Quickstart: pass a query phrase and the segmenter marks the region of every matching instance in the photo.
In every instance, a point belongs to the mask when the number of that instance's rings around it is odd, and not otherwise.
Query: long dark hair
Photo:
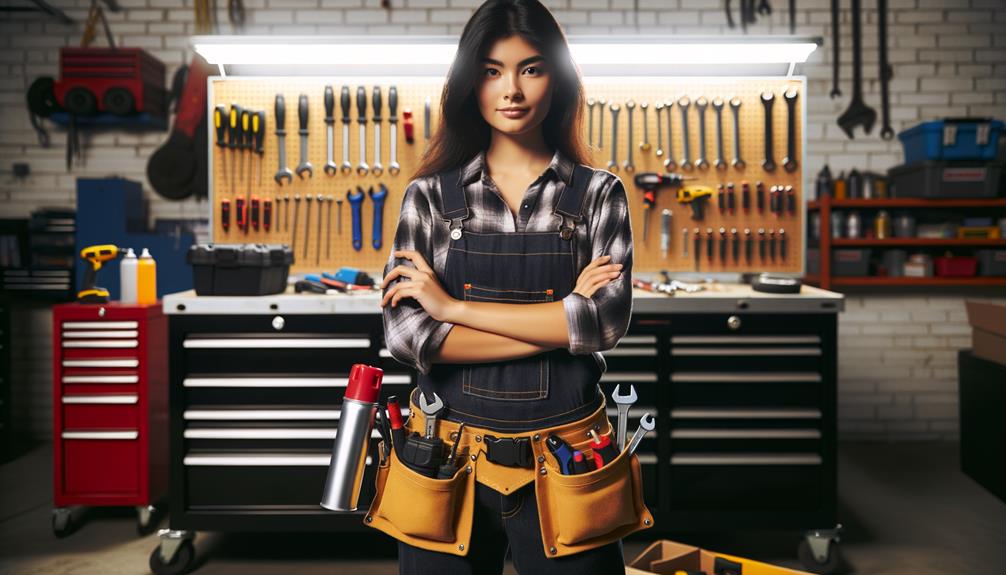
[[[456,55],[448,73],[441,97],[440,110],[441,122],[420,162],[415,178],[436,174],[463,164],[489,146],[491,129],[481,114],[475,92],[480,75],[482,60],[497,40],[518,35],[537,49],[548,63],[553,83],[553,93],[549,111],[541,126],[546,144],[552,149],[557,149],[576,163],[589,164],[590,160],[582,134],[584,100],[583,87],[576,67],[571,57],[564,33],[548,9],[537,0],[488,0],[475,11],[463,30]]]

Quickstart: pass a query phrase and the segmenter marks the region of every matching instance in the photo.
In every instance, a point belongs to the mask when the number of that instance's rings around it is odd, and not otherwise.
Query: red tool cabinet
[[[167,323],[159,303],[146,306],[114,303],[100,304],[61,304],[53,307],[53,347],[54,495],[53,530],[58,537],[72,532],[74,519],[70,506],[136,506],[138,514],[138,531],[143,535],[155,526],[163,505],[157,505],[166,495],[168,478]]]

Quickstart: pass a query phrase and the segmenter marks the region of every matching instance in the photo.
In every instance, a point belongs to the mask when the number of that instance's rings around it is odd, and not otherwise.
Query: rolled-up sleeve
[[[430,357],[441,345],[454,324],[439,321],[431,317],[419,303],[411,298],[402,298],[394,308],[390,304],[383,307],[383,322],[386,345],[393,358],[402,363],[410,366],[425,374],[429,373],[431,366]],[[431,236],[431,211],[428,195],[421,185],[415,180],[406,188],[391,253],[400,250],[416,250],[432,267],[434,263]],[[415,267],[410,260],[390,255],[384,271],[386,277],[396,265]],[[408,281],[407,278],[399,278],[392,282],[387,289],[401,281]]]
[[[627,330],[632,312],[632,289],[631,276],[633,252],[631,227],[624,184],[615,176],[601,192],[598,202],[588,226],[591,254],[589,260],[584,265],[603,255],[611,255],[611,263],[623,263],[622,274],[599,289],[589,298],[573,292],[563,299],[569,334],[569,351],[573,354],[584,354],[612,349]]]

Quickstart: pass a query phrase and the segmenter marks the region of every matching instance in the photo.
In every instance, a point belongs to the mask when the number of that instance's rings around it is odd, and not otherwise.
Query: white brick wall
[[[945,290],[916,296],[874,294],[850,297],[840,330],[840,414],[844,438],[914,438],[953,437],[956,433],[956,350],[969,345],[961,295]],[[945,115],[1006,116],[1006,14],[1002,0],[891,0],[889,55],[895,67],[891,96],[894,130]],[[40,149],[24,110],[24,92],[36,76],[58,74],[58,47],[78,43],[82,25],[65,26],[39,14],[3,13],[0,17],[0,217],[24,217],[41,205],[73,205],[75,178],[117,174],[145,182],[146,159],[161,144],[163,134],[84,133],[87,164],[68,175],[63,168],[64,131],[52,130],[53,148]],[[380,9],[380,0],[247,0],[246,34],[328,34],[347,33],[458,34],[478,0],[393,0],[390,13]],[[808,77],[807,171],[815,172],[826,162],[836,172],[854,167],[883,171],[902,160],[898,142],[883,142],[875,135],[848,140],[834,124],[851,94],[851,50],[849,13],[843,13],[843,99],[830,100],[830,0],[800,0],[797,34],[824,36],[826,43],[802,70]],[[721,1],[687,0],[545,0],[568,34],[741,34],[727,28]],[[107,15],[118,43],[144,47],[168,64],[169,74],[189,60],[188,35],[194,33],[193,0],[119,0],[125,11]],[[30,411],[33,431],[47,436],[48,405],[37,398],[49,392],[49,367],[41,356],[38,361],[17,363],[17,393]],[[868,2],[864,20],[864,88],[869,105],[879,107],[875,3]],[[153,217],[189,217],[207,211],[195,202],[168,203],[151,194]],[[777,1],[773,16],[749,27],[751,34],[788,34],[786,3]],[[85,19],[90,0],[49,0],[79,22]],[[46,345],[47,325],[22,326],[23,346]],[[33,174],[21,183],[10,176],[12,162],[30,162]],[[230,33],[224,2],[219,2],[221,33]],[[31,323],[45,322],[44,314],[29,314]]]

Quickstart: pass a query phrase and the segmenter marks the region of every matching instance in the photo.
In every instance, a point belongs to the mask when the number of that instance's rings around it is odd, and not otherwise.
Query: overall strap
[[[450,170],[440,174],[440,187],[443,204],[443,218],[450,222],[451,238],[457,240],[461,238],[463,226],[461,222],[469,217],[469,211],[463,189],[460,183],[461,175],[460,167]]]
[[[572,237],[575,224],[583,218],[583,206],[588,186],[593,173],[592,169],[581,164],[575,164],[570,182],[563,190],[553,212],[561,216],[563,221],[560,227],[560,234],[563,239],[568,240]]]

